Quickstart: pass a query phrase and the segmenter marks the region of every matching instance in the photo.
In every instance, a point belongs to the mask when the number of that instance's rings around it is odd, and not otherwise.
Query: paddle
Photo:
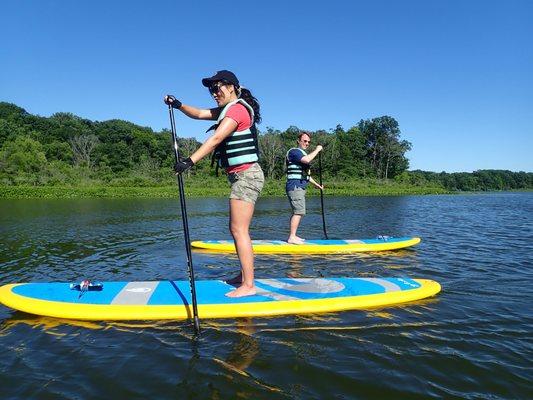
[[[182,174],[178,174],[177,179],[179,188],[181,212],[182,217],[184,234],[188,268],[189,278],[192,300],[194,321],[194,325],[196,334],[200,333],[199,319],[198,316],[195,283],[194,273],[190,240],[186,207],[184,187]],[[175,119],[173,109],[171,105],[168,105],[169,112],[175,159],[177,163],[180,157],[178,147],[175,124]]]
[[[325,239],[329,239],[328,236],[326,226],[325,216],[324,207],[324,202],[323,189],[320,189],[321,206],[322,220],[323,224],[323,228]],[[321,152],[318,153],[319,163],[319,183],[321,187],[323,185],[322,180],[322,169]]]

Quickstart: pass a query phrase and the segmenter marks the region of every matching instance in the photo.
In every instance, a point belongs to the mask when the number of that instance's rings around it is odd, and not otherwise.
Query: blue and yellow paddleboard
[[[238,298],[229,298],[224,295],[234,288],[222,281],[212,280],[196,281],[196,289],[199,318],[232,318],[332,312],[387,306],[413,301],[433,296],[441,290],[440,285],[433,280],[401,278],[280,278],[280,279],[256,279],[257,295]],[[44,316],[82,320],[156,320],[171,319],[178,320],[191,318],[192,310],[189,281],[148,281],[144,282],[104,282],[101,291],[73,291],[68,283],[30,283],[10,284],[0,287],[0,303],[16,310]]]
[[[417,237],[393,237],[381,236],[375,239],[347,240],[306,240],[304,244],[290,244],[285,241],[277,240],[252,240],[252,245],[255,253],[288,254],[320,254],[343,253],[364,252],[383,251],[400,249],[412,246],[417,244],[422,240]],[[194,241],[190,244],[194,248],[222,252],[236,252],[233,240],[208,240],[206,241]]]

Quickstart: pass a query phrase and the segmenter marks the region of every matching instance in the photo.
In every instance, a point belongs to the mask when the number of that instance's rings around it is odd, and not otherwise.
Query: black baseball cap
[[[202,82],[203,86],[208,87],[212,85],[212,83],[222,81],[226,81],[234,85],[239,85],[239,82],[235,74],[230,71],[226,70],[220,70],[222,71],[217,71],[216,74],[211,77],[202,79]]]

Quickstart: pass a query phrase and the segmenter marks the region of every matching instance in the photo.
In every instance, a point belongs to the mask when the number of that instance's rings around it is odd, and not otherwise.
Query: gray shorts
[[[264,175],[262,170],[258,163],[255,163],[244,171],[228,174],[228,180],[231,185],[230,199],[236,199],[255,204],[264,185]]]
[[[287,195],[289,199],[293,214],[300,215],[306,215],[306,205],[305,200],[306,190],[302,188],[296,188],[293,190],[287,191]]]

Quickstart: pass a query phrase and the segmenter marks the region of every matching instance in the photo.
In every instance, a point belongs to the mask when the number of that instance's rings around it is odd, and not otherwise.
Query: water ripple
[[[438,297],[399,306],[363,311],[270,318],[202,321],[202,336],[195,338],[189,321],[78,322],[34,316],[0,307],[0,383],[3,398],[218,398],[279,399],[300,398],[390,398],[401,399],[452,398],[485,399],[531,398],[533,377],[531,372],[533,317],[532,223],[533,195],[525,192],[480,195],[325,198],[329,236],[350,238],[409,235],[422,236],[422,243],[413,249],[392,252],[345,255],[257,255],[256,277],[374,276],[403,276],[436,279],[444,289]],[[0,284],[24,281],[72,281],[87,277],[102,280],[187,279],[186,262],[178,201],[171,200],[0,200]],[[223,199],[189,199],[188,206],[192,239],[229,238],[227,227],[227,201]],[[251,229],[254,239],[284,238],[287,234],[288,204],[285,199],[265,198],[259,202]],[[198,279],[217,279],[233,275],[239,268],[236,255],[195,252],[193,258]],[[308,211],[300,231],[305,238],[322,237],[319,197],[309,198]]]

